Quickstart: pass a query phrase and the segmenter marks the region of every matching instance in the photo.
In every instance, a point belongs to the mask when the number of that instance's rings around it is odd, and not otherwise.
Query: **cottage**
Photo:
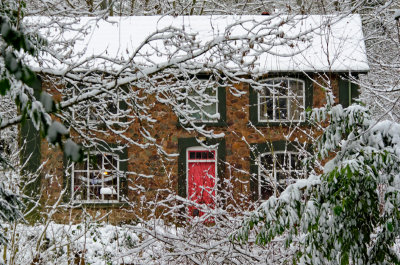
[[[178,213],[191,216],[201,216],[215,208],[250,207],[251,203],[266,199],[297,179],[306,176],[306,170],[301,162],[311,142],[318,134],[307,119],[306,110],[324,105],[326,91],[332,90],[338,103],[348,107],[357,95],[357,85],[351,81],[368,70],[360,16],[354,15],[346,17],[313,15],[280,17],[266,16],[111,17],[104,21],[88,18],[59,23],[65,27],[38,30],[58,44],[57,40],[71,39],[70,46],[59,46],[58,61],[48,59],[48,65],[34,65],[42,74],[47,90],[69,111],[57,117],[70,127],[72,137],[83,145],[86,151],[83,163],[70,163],[58,149],[50,148],[44,143],[38,149],[44,166],[41,183],[43,194],[48,204],[58,203],[61,196],[59,219],[65,218],[65,209],[73,209],[74,215],[80,215],[83,208],[103,213],[111,211],[110,218],[116,222],[171,215]],[[54,73],[63,74],[64,78],[55,82],[52,77]],[[46,22],[46,18],[32,18],[36,25]]]

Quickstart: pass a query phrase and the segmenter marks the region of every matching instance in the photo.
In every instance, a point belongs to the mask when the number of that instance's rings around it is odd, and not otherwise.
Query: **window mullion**
[[[87,155],[86,172],[86,183],[87,181],[86,186],[86,201],[89,201],[90,197],[90,169],[89,165],[90,161],[89,154]]]

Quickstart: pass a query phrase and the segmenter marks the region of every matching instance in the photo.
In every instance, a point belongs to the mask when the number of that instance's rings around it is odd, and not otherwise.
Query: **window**
[[[94,126],[97,125],[104,124],[103,121],[112,122],[118,122],[120,114],[121,114],[120,109],[125,109],[125,104],[121,99],[124,88],[119,87],[115,89],[110,93],[103,93],[87,100],[82,101],[78,104],[73,105],[70,109],[72,116],[73,120],[78,123],[82,123]],[[90,92],[93,88],[84,86],[80,84],[75,85],[68,83],[63,95],[66,100],[70,98],[74,97]]]
[[[281,141],[266,142],[264,143],[250,144],[250,171],[251,175],[250,184],[253,200],[263,199],[267,199],[272,195],[278,195],[288,185],[294,183],[297,179],[306,177],[306,169],[303,163],[304,158],[308,157],[307,144],[303,144],[279,140]]]
[[[249,93],[249,119],[252,125],[259,126],[274,126],[282,124],[299,123],[302,125],[306,122],[305,110],[312,107],[313,99],[313,84],[307,76],[299,74],[294,74],[289,76],[281,76],[273,77],[259,81],[256,85],[251,85]]]
[[[225,87],[222,87],[214,77],[193,77],[189,82],[185,82],[181,99],[183,99],[184,105],[183,110],[188,116],[181,115],[180,119],[180,123],[184,124],[188,124],[189,121],[196,123],[201,123],[218,126],[223,126],[226,119],[225,93]]]
[[[258,95],[258,121],[262,122],[275,121],[304,121],[305,101],[305,83],[301,80],[289,78],[274,78],[272,79],[267,79],[264,84],[262,90]]]
[[[93,98],[78,105],[74,109],[74,119],[84,121],[90,124],[97,124],[101,120],[101,116],[104,120],[111,121],[118,121],[119,105],[119,101],[118,94],[112,95],[104,94]]]
[[[186,103],[187,109],[190,113],[190,115],[195,121],[202,122],[216,122],[218,119],[218,87],[217,82],[211,79],[199,79],[195,78],[190,83],[191,85],[186,89],[187,93]]]
[[[118,155],[107,153],[89,153],[82,163],[75,163],[72,167],[72,200],[78,202],[116,202],[120,201],[120,182],[121,180],[120,163]]]
[[[274,151],[276,152],[263,153],[258,156],[258,184],[258,197],[261,199],[266,199],[272,194],[277,194],[277,191],[281,190],[288,185],[293,183],[296,179],[304,177],[305,171],[302,162],[303,156],[296,152],[282,151]]]

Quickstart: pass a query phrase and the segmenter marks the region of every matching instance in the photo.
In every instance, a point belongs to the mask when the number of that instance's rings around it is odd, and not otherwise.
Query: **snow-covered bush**
[[[377,264],[400,263],[400,255],[392,248],[400,233],[400,192],[400,124],[388,121],[376,121],[371,118],[367,108],[360,105],[353,105],[345,109],[340,105],[313,110],[312,117],[318,123],[324,122],[328,116],[330,121],[316,144],[315,157],[326,162],[322,174],[312,173],[307,180],[300,180],[286,189],[278,198],[273,196],[262,204],[243,225],[233,238],[245,241],[251,236],[251,230],[256,230],[256,243],[267,244],[280,235],[284,236],[287,248],[294,245],[301,246],[292,260],[304,264]]]

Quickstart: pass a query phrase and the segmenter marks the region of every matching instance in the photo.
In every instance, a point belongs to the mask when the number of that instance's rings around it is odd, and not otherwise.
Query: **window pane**
[[[87,194],[88,188],[87,186],[82,184],[83,185],[75,186],[74,187],[73,199],[79,201],[83,200],[87,200]]]
[[[215,98],[217,93],[217,89],[212,87],[208,87],[206,88],[204,93],[213,98]]]
[[[304,97],[303,96],[303,89],[304,91],[303,83],[298,81],[292,80],[290,82],[290,87],[291,95],[296,96]]]
[[[272,98],[261,98],[260,101],[260,115],[259,119],[262,120],[269,119],[273,119],[273,102]]]
[[[102,157],[99,153],[98,155],[90,155],[89,160],[89,170],[98,170],[102,169],[103,164],[102,163]]]
[[[212,152],[208,152],[208,159],[214,159],[214,153]]]
[[[286,80],[275,80],[275,90],[279,93],[277,94],[282,95],[284,96],[288,95],[288,81]]]
[[[304,112],[303,105],[303,98],[297,97],[299,98],[292,98],[290,101],[290,109],[291,107],[290,114],[290,119],[293,120],[301,120]]]
[[[286,169],[288,165],[288,161],[287,156],[285,153],[279,153],[275,154],[275,168],[278,170],[282,170]]]
[[[85,172],[75,172],[74,175],[74,188],[81,185],[86,185],[87,183],[87,173]]]
[[[201,113],[199,108],[196,104],[196,103],[190,100],[187,101],[188,106],[190,106],[190,115],[193,119],[197,120],[201,120]]]
[[[269,174],[263,175],[262,176],[260,180],[260,199],[262,199],[264,200],[269,198],[273,193],[274,188],[274,184],[272,184],[276,181],[272,180],[272,177],[273,175],[271,171]]]
[[[101,185],[102,183],[102,172],[98,171],[91,171],[89,174],[89,185]]]
[[[278,100],[277,98],[276,115],[276,119],[281,119],[279,120],[287,119],[287,98],[279,98]]]
[[[85,170],[87,169],[86,167],[87,165],[86,160],[85,162],[75,163],[74,166],[74,170]]]
[[[192,81],[198,85],[194,87],[187,88],[187,93],[188,97],[186,100],[186,104],[191,107],[191,111],[194,111],[190,115],[194,120],[203,121],[210,121],[215,120],[210,118],[207,114],[213,115],[217,113],[217,103],[218,105],[217,96],[217,90],[218,88],[216,84],[213,80],[202,80],[196,79]]]
[[[105,200],[117,200],[118,180],[117,175],[115,174],[111,174],[109,175],[104,175],[104,186],[101,190],[101,194],[103,195]]]
[[[111,170],[116,170],[117,168],[117,161],[114,156],[110,155],[106,155],[104,158],[104,169]]]
[[[268,170],[272,170],[273,168],[273,156],[268,154],[269,155],[264,155],[261,159],[261,165],[262,165],[264,169]]]
[[[196,152],[196,159],[201,159],[201,152]]]
[[[276,176],[278,182],[282,181],[280,180],[285,181],[288,177],[289,175],[287,170],[283,170],[285,171],[277,171]]]
[[[112,194],[103,194],[104,198],[104,200],[118,200],[118,197],[116,189],[115,191],[114,189]],[[107,187],[106,189],[108,189]]]
[[[204,118],[203,120],[210,120],[212,119],[205,114],[206,113],[207,113],[211,115],[213,115],[217,113],[217,103],[209,103],[205,105],[204,104],[202,108],[205,113],[202,113],[202,114]]]
[[[92,185],[90,186],[89,187],[89,200],[101,200],[102,198],[101,194],[100,193],[101,186],[97,185]]]
[[[302,158],[297,155],[299,154],[292,154],[291,159],[291,169],[294,170],[301,170],[303,167],[302,162]]]

